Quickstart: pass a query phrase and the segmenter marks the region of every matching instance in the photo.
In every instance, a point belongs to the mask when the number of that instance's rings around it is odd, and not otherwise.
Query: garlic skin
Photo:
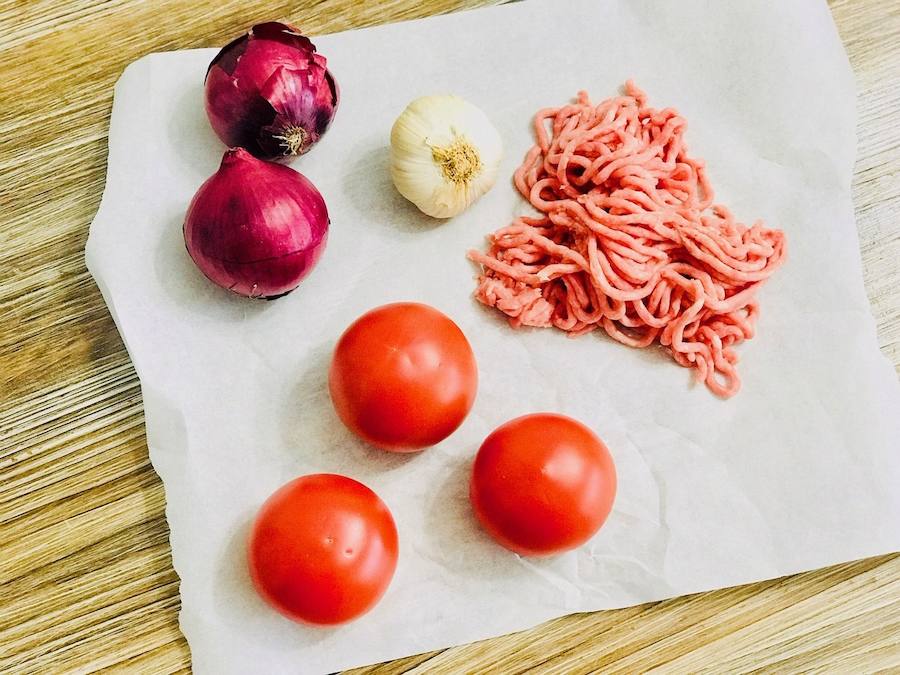
[[[391,133],[391,176],[398,191],[427,215],[437,218],[447,218],[457,215],[488,191],[496,181],[502,156],[502,141],[497,130],[481,110],[460,97],[452,95],[431,95],[413,100],[394,123]]]

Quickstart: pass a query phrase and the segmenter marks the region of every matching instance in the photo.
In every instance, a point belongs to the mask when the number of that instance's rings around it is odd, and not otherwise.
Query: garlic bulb
[[[426,214],[438,218],[449,218],[461,212],[489,190],[495,184],[502,155],[502,143],[499,133],[482,111],[462,98],[451,95],[434,95],[419,98],[411,102],[394,123],[391,133],[391,172],[393,181],[399,192]]]

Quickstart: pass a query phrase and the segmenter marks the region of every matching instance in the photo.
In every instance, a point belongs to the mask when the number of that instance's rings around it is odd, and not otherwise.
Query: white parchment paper
[[[198,273],[183,248],[182,219],[193,192],[216,168],[224,149],[208,127],[202,104],[202,78],[215,49],[153,54],[129,66],[117,85],[110,135],[109,173],[101,208],[91,228],[86,257],[141,378],[151,460],[165,483],[174,563],[181,580],[182,624],[198,672],[325,672],[502,634],[571,612],[611,608],[748,582],[900,549],[900,392],[895,374],[878,349],[863,283],[849,186],[854,155],[854,87],[851,71],[824,2],[670,2],[532,0],[514,5],[317,38],[341,86],[343,99],[333,127],[318,147],[293,165],[314,181],[326,198],[333,224],[325,257],[297,292],[274,302],[247,301],[216,288]],[[744,390],[731,401],[718,400],[660,351],[629,349],[595,333],[573,341],[554,330],[512,331],[502,318],[472,300],[474,270],[464,252],[525,208],[511,186],[511,174],[532,142],[529,120],[539,107],[560,104],[585,87],[597,101],[614,94],[629,76],[645,89],[656,107],[675,106],[689,119],[688,142],[694,154],[707,158],[717,197],[745,221],[759,217],[789,233],[789,262],[762,291],[758,336],[739,348]],[[255,597],[244,566],[244,543],[253,514],[271,492],[298,474],[341,472],[371,485],[393,510],[401,537],[401,560],[390,590],[374,611],[355,623],[335,629],[312,629],[284,620]],[[468,335],[480,364],[480,388],[473,412],[458,432],[436,447],[414,456],[389,455],[363,446],[340,425],[328,399],[325,372],[335,340],[350,321],[372,306],[399,300],[425,301],[450,315]],[[513,416],[540,410],[565,412],[588,423],[605,439],[617,462],[620,490],[611,518],[598,535],[577,552],[547,560],[524,560],[496,545],[475,525],[466,496],[471,458],[487,432]],[[499,184],[469,211],[447,223],[425,218],[394,191],[389,178],[387,142],[392,119],[417,95],[456,92],[480,106],[497,123],[507,147]]]

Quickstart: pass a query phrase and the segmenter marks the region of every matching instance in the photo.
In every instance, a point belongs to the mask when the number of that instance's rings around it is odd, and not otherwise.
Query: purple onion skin
[[[323,253],[326,244],[329,220],[324,199],[312,183],[301,174],[289,167],[257,159],[241,148],[226,151],[219,169],[198,190],[187,211],[184,226],[184,237],[188,253],[206,277],[221,287],[247,297],[272,299],[290,292],[309,274]]]
[[[264,159],[287,162],[308,151],[328,129],[338,107],[339,93],[337,84],[326,66],[326,58],[315,52],[315,46],[295,28],[286,24],[270,22],[253,26],[249,32],[226,45],[210,63],[205,82],[205,102],[207,114],[213,129],[222,141],[230,147],[243,147],[255,156]]]

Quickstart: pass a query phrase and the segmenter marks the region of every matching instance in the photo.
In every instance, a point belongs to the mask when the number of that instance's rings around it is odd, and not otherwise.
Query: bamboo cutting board
[[[115,327],[83,263],[83,248],[105,179],[106,138],[114,83],[127,63],[151,51],[220,45],[253,23],[266,19],[287,19],[316,34],[489,4],[491,0],[373,1],[338,0],[177,2],[173,0],[0,0],[0,393],[0,672],[37,673],[74,671],[175,672],[190,668],[190,653],[177,628],[178,580],[171,566],[162,487],[147,458],[139,384]],[[811,670],[850,672],[900,669],[900,556],[892,555],[767,582],[627,609],[566,617],[526,632],[353,671],[357,673],[444,672],[585,672]],[[859,82],[859,151],[854,192],[867,287],[884,352],[900,370],[900,6],[893,2],[835,0],[831,6]]]

